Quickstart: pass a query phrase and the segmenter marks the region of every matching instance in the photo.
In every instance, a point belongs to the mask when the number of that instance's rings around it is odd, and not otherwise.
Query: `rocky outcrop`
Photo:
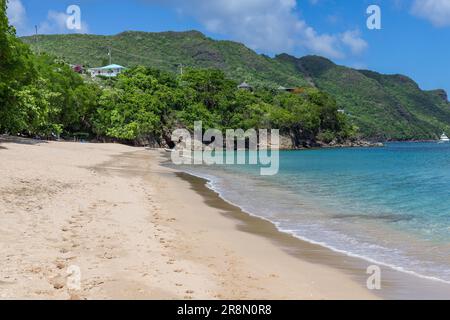
[[[313,137],[302,137],[301,134],[296,134],[291,133],[287,134],[280,134],[279,145],[279,150],[293,150],[317,148],[328,148],[351,147],[383,147],[382,143],[356,139],[357,140],[340,141],[334,140],[328,143],[315,140]],[[180,148],[185,149],[189,149],[183,141],[180,141],[176,143],[172,142],[169,135],[165,135],[162,137],[157,137],[153,135],[146,135],[134,140],[133,145],[141,147],[160,148],[167,148],[171,149],[179,145]],[[194,143],[193,139],[191,142],[191,149],[197,151],[206,150],[212,148],[206,143]],[[269,133],[267,144],[262,142],[259,144],[259,148],[263,149],[270,148],[274,148],[271,144],[271,137]],[[118,143],[122,141],[114,141]],[[111,141],[103,141],[106,142],[113,142]]]
[[[325,143],[320,145],[320,147],[327,148],[336,148],[343,147],[341,148],[350,147],[384,147],[384,144],[380,142],[372,142],[364,140],[357,140],[353,141],[348,141],[339,143],[335,141],[330,142],[332,143],[325,144]]]
[[[444,102],[448,102],[448,95],[446,91],[442,89],[439,89],[435,90],[429,91],[433,94],[437,96]]]

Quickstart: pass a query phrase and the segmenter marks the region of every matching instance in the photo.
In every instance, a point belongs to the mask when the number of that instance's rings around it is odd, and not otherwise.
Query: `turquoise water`
[[[209,180],[209,186],[216,191],[226,200],[239,206],[248,213],[270,220],[282,231],[291,233],[299,238],[326,246],[334,250],[362,258],[421,276],[450,282],[450,144],[424,143],[391,143],[382,148],[333,149],[305,151],[280,151],[280,172],[275,176],[260,176],[258,166],[185,166],[184,170]]]

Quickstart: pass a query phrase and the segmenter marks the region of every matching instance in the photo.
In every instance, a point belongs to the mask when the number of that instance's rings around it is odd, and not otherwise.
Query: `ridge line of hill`
[[[417,83],[407,76],[396,74],[388,75],[368,70],[358,70],[335,64],[331,60],[317,56],[306,56],[299,58],[283,53],[272,58],[265,55],[258,54],[241,43],[227,40],[214,40],[195,30],[181,32],[168,31],[162,32],[125,31],[112,36],[74,34],[66,35],[41,35],[21,38],[34,49],[60,57],[69,63],[85,65],[91,67],[103,65],[108,61],[107,48],[112,47],[113,62],[130,67],[136,65],[143,65],[171,72],[178,72],[180,63],[187,67],[220,69],[229,77],[237,82],[245,81],[255,86],[262,86],[275,89],[279,87],[315,87],[333,96],[341,109],[351,117],[365,138],[380,140],[436,139],[443,130],[450,131],[450,105],[447,94],[443,89],[422,90]]]

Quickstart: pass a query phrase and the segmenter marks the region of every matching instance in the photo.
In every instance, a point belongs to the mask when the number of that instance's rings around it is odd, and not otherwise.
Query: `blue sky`
[[[307,54],[317,54],[328,57],[337,63],[358,68],[365,68],[385,73],[400,73],[412,77],[424,89],[444,88],[450,93],[450,0],[257,0],[77,0],[10,0],[9,16],[20,36],[34,32],[34,25],[38,25],[41,33],[68,33],[65,23],[67,17],[66,10],[69,5],[78,5],[81,9],[82,28],[77,32],[97,34],[114,34],[127,30],[154,31],[179,31],[196,29],[213,38],[240,41],[260,53],[273,54],[285,52],[299,56]],[[380,5],[382,30],[369,30],[366,25],[367,16],[366,11],[370,4]]]

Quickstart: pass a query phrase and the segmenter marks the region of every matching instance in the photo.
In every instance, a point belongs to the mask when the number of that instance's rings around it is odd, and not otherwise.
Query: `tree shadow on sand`
[[[6,147],[1,145],[3,143],[11,143],[29,145],[35,145],[45,143],[48,141],[42,140],[27,138],[25,138],[13,136],[4,135],[0,135],[0,145],[0,149],[7,149]]]

